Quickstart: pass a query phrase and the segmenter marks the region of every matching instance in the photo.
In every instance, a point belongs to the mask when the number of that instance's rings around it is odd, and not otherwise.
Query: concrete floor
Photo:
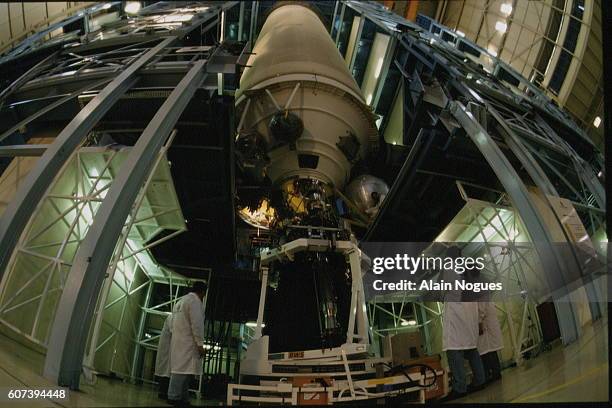
[[[501,380],[478,392],[456,401],[464,403],[511,402],[549,402],[608,401],[609,391],[608,362],[608,321],[602,319],[594,324],[585,326],[582,337],[577,342],[566,347],[558,346],[526,362],[520,367],[515,367],[503,370]],[[70,391],[68,399],[55,402],[50,401],[4,402],[0,401],[0,407],[116,407],[121,406],[146,407],[169,406],[158,400],[156,390],[150,385],[136,386],[99,377],[96,385],[82,385],[82,391]],[[19,388],[52,387],[53,385],[41,376],[43,361],[43,357],[38,353],[5,336],[0,334],[0,388],[5,390],[11,387]],[[199,401],[192,400],[193,405],[218,405],[218,401],[205,400]]]
[[[166,407],[171,406],[157,398],[157,389],[152,385],[132,385],[121,381],[98,377],[96,385],[88,385],[81,382],[81,391],[70,391],[68,400],[48,401],[38,401],[34,400],[5,402],[0,397],[0,407],[125,407]],[[11,388],[17,389],[54,387],[54,385],[41,376],[44,360],[42,355],[20,344],[7,336],[0,334],[0,388],[2,392]],[[219,401],[204,400],[198,401],[192,398],[192,405],[201,406],[219,405]]]
[[[578,341],[566,347],[558,346],[547,352],[542,353],[534,359],[526,360],[522,366],[509,368],[502,371],[502,379],[482,390],[454,402],[467,403],[518,402],[525,403],[597,401],[601,402],[609,400],[608,333],[607,317],[583,328],[583,334]]]

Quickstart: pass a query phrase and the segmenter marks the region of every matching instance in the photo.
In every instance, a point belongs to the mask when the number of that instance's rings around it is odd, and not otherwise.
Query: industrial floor
[[[510,402],[531,403],[596,401],[601,402],[609,400],[608,331],[608,322],[606,317],[583,327],[583,334],[578,341],[565,347],[558,346],[530,360],[526,360],[522,366],[509,368],[502,371],[502,379],[477,392],[455,401],[459,403],[477,403]]]
[[[456,401],[464,403],[511,402],[563,402],[586,401],[608,401],[609,391],[608,362],[608,325],[607,320],[602,319],[597,322],[584,327],[582,336],[577,342],[566,347],[558,346],[530,360],[526,361],[524,365],[503,370],[501,380],[480,391]],[[95,386],[83,385],[82,391],[70,392],[69,399],[57,403],[41,401],[13,402],[9,403],[0,401],[0,407],[117,407],[121,406],[146,407],[169,406],[157,399],[157,392],[151,385],[136,386],[119,381],[99,378]],[[42,356],[4,335],[0,335],[0,389],[5,390],[11,387],[22,388],[53,386],[41,376],[43,361]],[[193,405],[217,405],[220,401],[203,400],[199,401],[192,400]]]
[[[81,383],[81,391],[69,391],[69,400],[51,401],[40,401],[30,400],[22,402],[13,401],[7,402],[0,396],[0,407],[30,408],[49,407],[166,407],[171,406],[157,398],[157,389],[152,385],[134,385],[117,380],[98,377],[96,384],[94,386]],[[19,389],[53,387],[51,383],[41,376],[44,360],[42,355],[22,345],[3,334],[0,334],[0,391],[4,392],[11,388]],[[219,401],[203,400],[198,401],[192,399],[191,403],[195,406],[202,406],[219,405]]]

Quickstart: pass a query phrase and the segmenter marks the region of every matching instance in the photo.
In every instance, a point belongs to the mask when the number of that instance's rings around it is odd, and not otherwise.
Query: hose
[[[388,376],[400,373],[404,374],[408,380],[409,387],[428,388],[436,384],[437,376],[435,370],[431,367],[425,364],[419,363],[417,364],[410,364],[406,365],[402,364],[395,366],[391,367],[389,371],[385,374]],[[433,374],[431,378],[431,382],[422,384],[418,383],[418,381],[415,381],[410,378],[408,370],[415,368],[416,367],[420,367],[420,373],[424,379],[427,379],[426,373],[429,371]]]

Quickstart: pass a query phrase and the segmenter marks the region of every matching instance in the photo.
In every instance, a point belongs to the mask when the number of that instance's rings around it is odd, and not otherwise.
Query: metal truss
[[[69,7],[64,13],[72,13],[73,15],[57,23],[48,25],[48,27],[35,33],[24,39],[30,32],[27,30],[20,35],[15,36],[11,38],[9,43],[3,45],[1,50],[4,54],[0,59],[0,64],[8,62],[23,55],[41,48],[50,43],[76,38],[76,32],[65,33],[58,36],[51,37],[51,34],[58,31],[71,24],[79,20],[83,20],[87,21],[91,15],[105,8],[105,4],[98,4],[96,5],[84,8],[82,4]],[[52,15],[38,25],[41,26],[47,24],[60,16],[56,15]],[[120,4],[120,2],[112,2],[108,5],[115,5]],[[17,46],[14,45],[21,40]],[[10,47],[9,51],[4,51]]]
[[[167,46],[176,39],[171,37],[163,40],[136,60],[110,83],[91,101],[76,116],[63,130],[41,157],[37,164],[28,175],[14,198],[6,209],[0,221],[0,280],[3,275],[7,262],[24,227],[33,213],[37,204],[41,199],[62,166],[100,119],[123,94],[136,82],[136,75],[139,70]]]
[[[87,337],[80,327],[87,327],[94,311],[89,300],[99,292],[112,252],[112,245],[117,239],[139,190],[145,181],[151,168],[151,160],[158,155],[165,140],[195,92],[202,83],[206,75],[204,68],[207,61],[202,60],[195,63],[191,69],[160,108],[144,131],[120,170],[114,185],[109,191],[109,198],[102,203],[100,213],[96,214],[92,229],[78,249],[71,271],[70,290],[63,290],[57,312],[66,318],[54,324],[50,341],[50,347],[45,365],[45,375],[57,379],[60,384],[78,388],[82,357]]]
[[[524,226],[512,207],[504,204],[508,200],[507,193],[498,191],[498,198],[495,203],[468,197],[464,183],[456,182],[459,192],[465,201],[465,207],[441,234],[436,241],[445,242],[450,240],[460,242],[464,245],[463,254],[472,257],[482,256],[485,260],[485,267],[481,273],[490,280],[503,283],[504,289],[503,294],[496,299],[497,307],[502,313],[500,324],[510,343],[512,354],[505,362],[519,365],[523,364],[525,352],[539,352],[542,347],[542,335],[535,307],[542,295],[537,289],[546,287],[537,255],[532,245],[528,242]],[[382,313],[392,318],[392,327],[379,328],[371,327],[374,338],[409,331],[419,330],[424,337],[425,352],[429,354],[441,351],[432,344],[434,332],[441,333],[444,302],[422,301],[422,294],[403,292],[401,294],[376,297],[368,305],[369,322],[375,322],[378,314]],[[456,229],[462,232],[457,236]]]
[[[86,147],[78,150],[56,179],[52,188],[40,204],[26,230],[11,261],[1,292],[0,305],[0,322],[44,349],[48,347],[51,324],[54,320],[59,298],[69,277],[76,250],[86,235],[122,163],[128,154],[129,148],[120,151],[97,147]],[[86,377],[91,379],[96,372],[114,372],[129,378],[133,376],[132,356],[142,334],[141,304],[146,306],[145,295],[154,283],[169,283],[172,289],[184,284],[185,280],[160,266],[153,260],[149,252],[151,248],[185,230],[178,201],[165,203],[149,187],[152,182],[167,189],[173,189],[167,166],[159,166],[166,161],[165,147],[156,162],[146,185],[137,199],[119,240],[112,261],[109,265],[103,289],[97,297],[96,310],[88,341],[89,346],[84,367]],[[162,231],[174,231],[160,238],[155,239]],[[169,224],[168,216],[181,221]]]
[[[59,294],[63,290],[74,255],[74,249],[83,239],[91,225],[92,219],[108,189],[120,155],[117,151],[107,151],[102,148],[81,148],[63,169],[56,179],[49,193],[39,204],[37,213],[30,221],[18,244],[7,269],[7,276],[2,282],[0,304],[0,320],[35,343],[47,347],[51,320],[50,313],[56,309]],[[25,312],[33,308],[35,313]]]
[[[151,198],[146,195],[152,182],[157,184],[164,183],[172,187],[167,177],[160,178],[158,174],[161,161],[166,159],[169,142],[160,152],[146,181],[134,204],[121,233],[115,250],[107,269],[93,317],[93,325],[88,342],[89,346],[83,365],[86,369],[95,370],[97,352],[105,352],[104,347],[110,347],[112,351],[112,358],[106,370],[120,374],[128,378],[134,378],[139,348],[147,315],[140,312],[142,308],[148,307],[153,287],[156,282],[168,280],[172,291],[173,286],[173,273],[158,265],[152,258],[148,251],[155,246],[185,231],[186,227],[182,223],[171,228],[167,226],[163,227],[154,221],[163,216],[171,213],[180,214],[180,207],[177,202],[172,205],[160,205],[151,202]],[[116,322],[111,319],[105,319],[105,312],[116,305],[121,305],[120,319]],[[164,230],[173,232],[153,241],[150,240]],[[121,364],[117,368],[116,357],[121,356]],[[129,309],[133,314],[128,318],[124,317]],[[180,277],[174,277],[176,281],[185,283]],[[130,343],[129,348],[118,342]],[[100,338],[102,331],[105,331],[106,337]],[[110,296],[114,291],[118,295]],[[104,357],[110,353],[103,353]]]
[[[131,380],[137,380],[151,382],[139,376],[138,368],[138,363],[144,349],[151,350],[157,352],[160,334],[152,335],[148,332],[152,330],[161,332],[161,327],[152,327],[150,322],[153,315],[157,315],[164,319],[169,316],[175,303],[181,298],[180,291],[188,287],[189,283],[186,279],[163,268],[163,272],[166,277],[165,280],[157,280],[151,279],[147,284],[147,295],[143,304],[137,332],[135,338],[137,343],[135,352],[133,352],[132,369],[129,376]],[[155,285],[163,285],[168,287],[169,300],[155,305],[152,301],[151,294]],[[202,374],[197,376],[198,380],[198,389],[188,389],[195,394],[197,399],[201,399],[201,391],[202,385],[206,372],[205,366],[208,360],[202,359]],[[191,282],[201,280],[210,283],[212,271],[207,269],[207,277],[203,279],[192,279]],[[211,352],[220,347],[205,342],[205,345]],[[207,291],[203,300],[204,309],[206,309],[209,286],[207,286]]]
[[[113,372],[125,378],[137,379],[143,350],[151,341],[144,336],[148,315],[159,309],[150,302],[155,285],[169,285],[173,303],[188,281],[154,261],[149,250],[186,230],[166,160],[166,152],[175,135],[174,126],[196,92],[211,96],[213,91],[224,94],[224,75],[237,73],[237,65],[246,58],[231,42],[254,38],[258,3],[251,6],[249,23],[246,4],[238,2],[209,3],[189,2],[178,4],[158,2],[116,24],[71,39],[74,44],[48,56],[18,78],[0,94],[0,111],[12,113],[0,136],[0,156],[15,158],[17,164],[24,160],[34,164],[22,179],[20,166],[11,166],[17,191],[8,201],[0,222],[0,320],[46,351],[44,375],[59,382],[77,389],[82,369],[88,380],[94,381],[95,374]],[[104,130],[94,129],[120,99],[149,98],[165,99],[132,148],[90,148],[93,134]],[[23,144],[55,113],[72,112],[77,105],[81,108],[49,144]],[[46,45],[43,32],[20,47],[18,53],[6,58],[17,58]],[[82,157],[95,149],[96,165],[87,165]],[[193,46],[192,35],[203,37],[200,44]],[[103,5],[73,18],[87,17]],[[218,45],[228,36],[230,46]],[[15,272],[27,267],[28,274]],[[17,319],[26,310],[27,318]]]
[[[386,10],[378,3],[349,1],[337,2],[331,33],[342,53],[347,38],[355,33],[350,32],[353,17],[361,16],[360,25],[368,27],[357,30],[351,61],[367,61],[367,57],[354,59],[356,54],[368,55],[371,41],[361,36],[366,32],[385,33],[396,40],[386,52],[376,88],[377,98],[371,103],[375,112],[385,117],[390,115],[394,102],[404,105],[404,123],[413,127],[404,130],[404,143],[411,148],[396,183],[405,184],[404,168],[413,164],[415,155],[429,150],[421,134],[409,133],[420,127],[433,127],[442,120],[446,129],[441,131],[449,138],[457,137],[459,129],[468,137],[497,177],[499,185],[481,186],[503,188],[514,211],[525,227],[530,241],[534,244],[542,270],[542,279],[550,273],[565,278],[570,270],[580,269],[576,255],[561,254],[553,244],[549,229],[527,186],[535,185],[542,194],[549,208],[553,208],[552,200],[560,197],[571,201],[590,235],[605,226],[605,193],[599,176],[603,165],[602,155],[584,132],[535,85],[486,50],[426,17],[420,16],[414,24]],[[567,298],[567,292],[556,293],[558,314],[563,316],[560,322],[564,342],[571,342],[579,336],[580,330],[575,311]],[[405,101],[393,100],[400,81],[413,87],[404,89],[411,94]],[[423,77],[432,78],[444,98],[434,95],[421,81]],[[384,118],[379,133],[384,133],[386,123]],[[391,186],[391,195],[402,187]],[[383,217],[387,206],[383,205],[379,218]],[[354,69],[365,70],[364,66]]]
[[[500,322],[502,329],[508,332],[513,352],[512,359],[517,365],[523,364],[523,354],[542,347],[542,336],[535,305],[543,300],[542,293],[546,287],[546,283],[542,277],[543,271],[536,252],[526,236],[526,229],[513,207],[469,198],[461,182],[457,182],[462,196],[466,201],[466,208],[469,215],[467,222],[456,221],[452,224],[466,226],[466,233],[471,227],[474,232],[458,239],[463,242],[471,242],[464,251],[467,255],[474,256],[483,255],[485,259],[483,274],[493,281],[502,282],[504,286],[503,295],[497,300],[501,305],[495,306],[503,312],[504,319]],[[506,193],[499,192],[501,201]]]

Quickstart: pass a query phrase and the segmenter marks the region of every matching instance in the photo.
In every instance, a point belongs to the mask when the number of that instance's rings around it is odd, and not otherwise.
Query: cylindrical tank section
[[[247,138],[249,146],[259,146],[268,155],[267,174],[275,185],[279,186],[290,178],[312,178],[341,189],[349,181],[352,164],[364,158],[371,146],[377,139],[377,131],[372,112],[366,104],[359,88],[317,14],[305,6],[291,3],[280,6],[271,12],[263,26],[240,82],[240,88],[236,94],[237,111],[240,119],[237,147],[240,148],[240,138]]]

